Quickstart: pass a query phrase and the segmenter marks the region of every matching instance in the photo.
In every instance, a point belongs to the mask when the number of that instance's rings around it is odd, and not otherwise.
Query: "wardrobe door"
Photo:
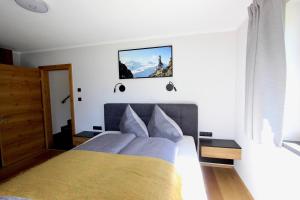
[[[43,112],[41,88],[40,72],[39,69],[31,68],[14,67],[14,66],[0,64],[0,127],[1,159],[2,166],[6,166],[22,160],[23,159],[33,157],[45,151],[45,141],[43,121]]]

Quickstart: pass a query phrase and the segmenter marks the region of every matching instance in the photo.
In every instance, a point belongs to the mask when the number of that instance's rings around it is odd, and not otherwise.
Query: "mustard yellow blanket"
[[[181,199],[181,188],[180,179],[173,166],[165,161],[159,159],[142,157],[111,154],[88,151],[80,151],[72,150],[54,158],[21,174],[5,183],[0,186],[0,196],[4,196],[8,195],[13,196],[23,197],[35,200],[86,200],[90,199],[109,200],[177,200]]]

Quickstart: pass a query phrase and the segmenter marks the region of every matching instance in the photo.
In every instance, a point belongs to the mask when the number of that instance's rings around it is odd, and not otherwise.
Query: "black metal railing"
[[[70,95],[69,95],[61,101],[62,104],[66,103],[66,102],[70,97]]]

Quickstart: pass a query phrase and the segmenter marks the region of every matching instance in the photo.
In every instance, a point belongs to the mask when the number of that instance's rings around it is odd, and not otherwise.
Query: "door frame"
[[[75,131],[75,123],[74,102],[73,86],[72,69],[72,64],[61,64],[57,65],[39,66],[40,72],[41,72],[42,94],[43,103],[44,121],[44,128],[45,132],[46,144],[47,149],[49,149],[53,147],[53,140],[52,125],[51,106],[50,97],[49,76],[49,72],[52,71],[64,70],[68,70],[69,80],[70,105],[71,116],[72,130],[72,136],[76,134]],[[73,141],[73,136],[72,139]]]

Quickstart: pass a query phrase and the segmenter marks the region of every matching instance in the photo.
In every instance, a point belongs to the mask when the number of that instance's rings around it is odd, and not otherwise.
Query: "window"
[[[283,140],[285,141],[284,146],[289,148],[296,149],[300,150],[297,146],[297,144],[300,145],[300,0],[290,0],[286,6],[286,10],[285,39],[286,45],[287,67],[287,76],[286,89],[285,106],[284,121],[283,132],[284,130]],[[291,141],[293,142],[286,142]]]

